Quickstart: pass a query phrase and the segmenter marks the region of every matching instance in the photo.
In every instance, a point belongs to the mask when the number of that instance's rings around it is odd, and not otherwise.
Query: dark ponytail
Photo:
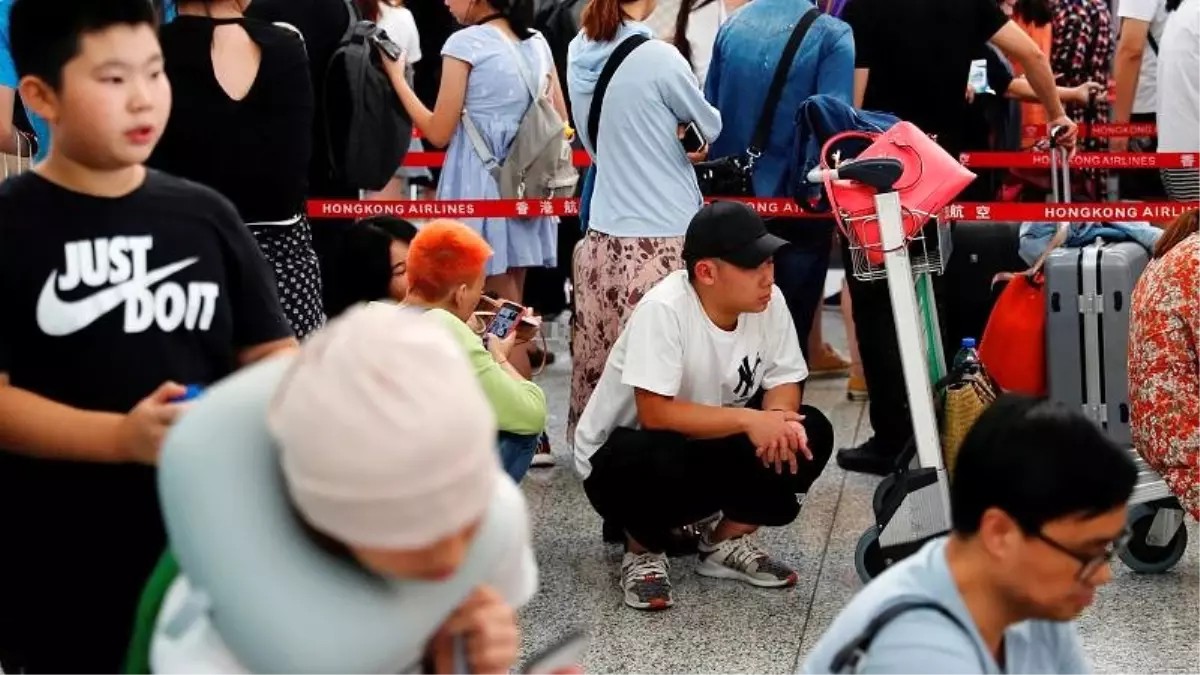
[[[581,30],[590,40],[604,42],[615,40],[617,32],[626,17],[621,6],[634,0],[590,0],[581,15]]]
[[[1165,228],[1155,247],[1154,258],[1162,258],[1172,249],[1188,237],[1200,231],[1200,211],[1192,209],[1182,215]]]
[[[687,36],[691,13],[711,4],[717,0],[680,0],[680,7],[676,18],[672,43],[678,50],[690,66],[694,69],[695,65],[692,61],[692,48]]]
[[[487,0],[494,10],[506,19],[510,28],[519,39],[524,40],[533,36],[534,8],[534,0]]]

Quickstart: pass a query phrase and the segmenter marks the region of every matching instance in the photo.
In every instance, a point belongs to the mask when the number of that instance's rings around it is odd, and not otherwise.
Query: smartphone
[[[684,148],[687,153],[693,153],[698,152],[704,148],[707,143],[694,122],[690,122],[686,127],[681,142]]]
[[[579,665],[588,644],[587,635],[582,631],[574,631],[563,638],[531,659],[521,672],[530,675],[549,675]]]
[[[397,44],[388,37],[387,32],[379,28],[370,38],[373,44],[377,46],[386,54],[388,58],[394,62],[398,60],[402,56],[403,51]]]
[[[204,389],[203,386],[195,384],[186,385],[186,392],[182,395],[171,400],[172,403],[180,403],[196,399],[202,394]]]
[[[506,337],[510,331],[514,329],[523,310],[520,306],[510,302],[505,302],[496,313],[487,328],[487,332],[502,339]]]

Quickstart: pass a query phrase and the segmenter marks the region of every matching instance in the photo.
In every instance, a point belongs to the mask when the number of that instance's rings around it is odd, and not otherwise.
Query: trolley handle
[[[870,186],[883,193],[892,191],[903,173],[904,165],[899,159],[888,157],[850,160],[833,169],[818,167],[811,170],[807,176],[808,181],[814,183],[826,183],[841,179],[850,180]]]

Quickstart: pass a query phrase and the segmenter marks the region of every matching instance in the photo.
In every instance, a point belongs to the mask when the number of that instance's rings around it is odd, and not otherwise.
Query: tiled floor
[[[541,570],[541,591],[521,615],[527,659],[576,626],[587,629],[592,640],[583,662],[588,673],[658,673],[791,673],[860,584],[853,566],[853,551],[859,535],[871,522],[870,500],[876,479],[842,472],[832,462],[807,498],[802,514],[792,526],[764,532],[764,543],[799,569],[800,583],[793,589],[774,591],[699,577],[693,573],[694,558],[673,560],[676,607],[652,615],[625,608],[617,587],[619,549],[600,543],[600,519],[594,514],[570,465],[564,431],[570,365],[564,357],[539,378],[552,404],[551,439],[562,466],[534,471],[523,483],[533,517],[535,545]],[[1114,583],[1100,591],[1098,603],[1081,619],[1080,630],[1097,672],[1200,672],[1200,606],[1196,524],[1188,523],[1191,545],[1184,560],[1173,572],[1157,577],[1141,577],[1116,563]],[[805,398],[831,417],[840,446],[864,440],[870,432],[863,405],[845,402],[843,379],[811,383]],[[824,323],[830,342],[845,344],[838,315],[826,310]]]

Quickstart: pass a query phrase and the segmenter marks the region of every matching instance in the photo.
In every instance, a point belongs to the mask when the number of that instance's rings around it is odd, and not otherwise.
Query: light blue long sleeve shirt
[[[613,50],[623,39],[634,34],[653,35],[643,23],[629,21],[621,26],[613,42],[592,41],[581,32],[568,46],[567,87],[579,137],[596,163],[595,188],[590,204],[589,228],[616,237],[683,237],[692,217],[703,204],[694,171],[677,136],[678,125],[694,121],[703,136],[711,142],[721,133],[721,114],[707,102],[689,65],[671,44],[653,39],[631,52],[608,85],[596,140],[588,137],[588,116],[599,77]]]
[[[708,157],[714,158],[743,153],[749,146],[771,82],[783,51],[796,24],[813,5],[805,0],[755,0],[740,8],[721,28],[717,37],[705,85],[707,99],[717,107],[727,124],[712,147]],[[763,197],[790,197],[787,182],[796,159],[795,138],[797,109],[804,100],[816,94],[827,94],[852,106],[854,69],[854,41],[849,24],[823,14],[811,26],[791,65],[764,153],[755,166],[753,180],[756,195]]]

